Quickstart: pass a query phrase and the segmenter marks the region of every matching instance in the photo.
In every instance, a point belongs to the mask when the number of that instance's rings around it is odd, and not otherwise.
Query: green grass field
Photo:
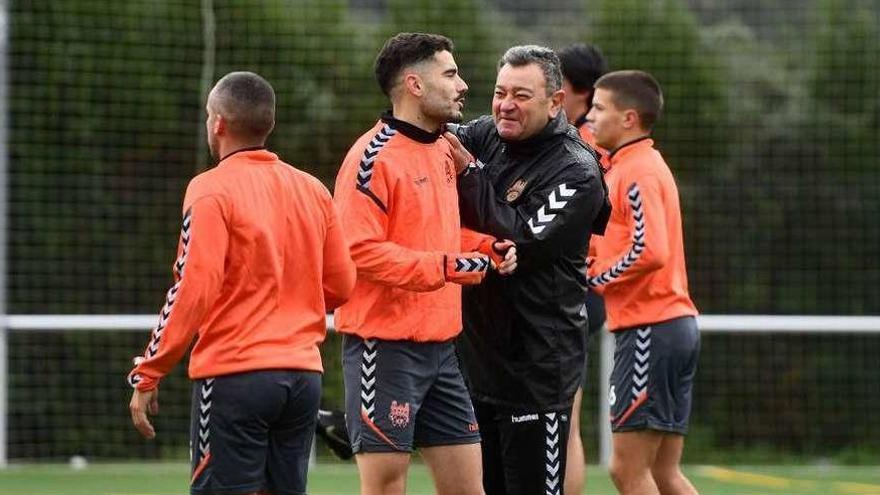
[[[83,470],[72,470],[66,465],[14,465],[5,470],[0,470],[0,495],[178,495],[187,493],[188,468],[185,463],[133,464],[94,464]],[[880,495],[880,467],[796,466],[749,466],[729,467],[707,466],[687,466],[686,472],[703,495]],[[326,463],[314,469],[310,477],[309,493],[315,495],[346,495],[358,493],[357,473],[354,464]],[[407,493],[413,495],[433,493],[428,473],[422,465],[414,464],[411,470]],[[616,494],[606,473],[599,468],[590,466],[587,493],[593,495]]]

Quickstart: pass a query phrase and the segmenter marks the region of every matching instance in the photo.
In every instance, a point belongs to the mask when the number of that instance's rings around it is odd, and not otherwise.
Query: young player
[[[610,391],[613,449],[610,470],[615,484],[622,495],[679,494],[698,493],[679,467],[691,408],[693,383],[699,352],[699,335],[695,319],[697,312],[688,291],[678,190],[671,171],[651,139],[651,131],[662,111],[663,97],[659,84],[651,75],[640,71],[619,71],[606,74],[597,81],[588,123],[598,145],[608,150],[610,167],[606,175],[612,206],[612,215],[604,236],[592,238],[596,254],[589,268],[589,285],[604,295],[608,317],[608,328],[614,333],[616,345]]]
[[[337,330],[343,334],[343,360],[347,425],[360,475],[362,495],[405,494],[406,475],[412,451],[418,448],[432,475],[439,495],[481,494],[480,432],[461,374],[452,339],[461,331],[461,286],[481,283],[494,255],[502,273],[515,268],[514,249],[508,250],[506,263],[495,254],[489,241],[487,253],[463,250],[456,187],[456,175],[448,143],[440,137],[445,122],[460,120],[467,86],[460,76],[452,54],[453,42],[441,35],[402,32],[387,41],[376,59],[375,70],[379,85],[393,106],[349,151],[336,178],[335,196],[358,271],[358,279],[352,299],[336,311]]]

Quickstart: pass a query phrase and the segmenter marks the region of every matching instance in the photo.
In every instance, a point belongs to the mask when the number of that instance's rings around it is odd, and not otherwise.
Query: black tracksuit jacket
[[[569,408],[584,371],[587,319],[584,303],[587,290],[585,261],[591,233],[603,233],[610,212],[607,191],[595,154],[585,145],[561,112],[539,134],[526,140],[505,142],[498,134],[491,116],[483,117],[462,126],[449,126],[478,161],[458,178],[458,188],[462,225],[471,229],[515,242],[517,247],[518,267],[515,273],[504,277],[491,273],[481,285],[464,287],[463,295],[463,331],[457,343],[464,373],[473,399],[513,410],[557,410]]]

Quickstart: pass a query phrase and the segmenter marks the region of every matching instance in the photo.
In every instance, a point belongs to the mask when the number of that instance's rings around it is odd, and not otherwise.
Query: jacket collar
[[[428,144],[434,143],[443,133],[443,127],[434,132],[428,132],[414,125],[394,117],[390,109],[381,115],[381,120],[392,128],[403,134],[411,139],[421,143]]]
[[[250,155],[253,155],[252,158],[264,158],[262,157],[267,154],[272,155],[274,159],[274,155],[266,150],[265,146],[253,146],[255,147],[250,147],[239,149],[229,153],[223,157],[218,161],[218,164],[226,160],[235,155],[242,153],[246,153]],[[254,152],[262,152],[260,153],[252,153]]]
[[[611,152],[610,153],[608,159],[611,166],[623,160],[626,156],[643,148],[652,148],[654,143],[653,139],[651,139],[650,135],[646,135],[624,144],[620,146]]]

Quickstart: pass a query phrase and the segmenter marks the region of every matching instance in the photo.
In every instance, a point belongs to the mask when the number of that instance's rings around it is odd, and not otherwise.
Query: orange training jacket
[[[689,296],[678,191],[672,173],[659,152],[653,148],[653,140],[645,138],[623,146],[610,155],[610,169],[605,176],[612,205],[612,213],[604,236],[593,236],[591,242],[596,250],[588,271],[590,287],[604,295],[609,329],[615,330],[659,322],[687,315],[697,315],[697,310]]]
[[[462,245],[455,171],[448,143],[437,133],[429,133],[386,114],[374,127],[358,139],[346,156],[336,179],[334,197],[358,272],[356,287],[349,301],[336,310],[335,323],[339,332],[386,340],[443,341],[453,338],[461,331],[461,286],[445,282],[444,255],[461,252]]]
[[[317,179],[280,161],[276,155],[264,149],[241,150],[221,160],[218,166],[193,178],[188,187],[183,206],[183,225],[173,270],[175,282],[167,294],[165,303],[142,359],[129,376],[129,382],[140,390],[152,390],[183,355],[197,335],[190,361],[189,376],[194,379],[260,369],[291,369],[323,371],[318,346],[325,337],[325,313],[345,301],[354,287],[355,271],[329,192]]]

